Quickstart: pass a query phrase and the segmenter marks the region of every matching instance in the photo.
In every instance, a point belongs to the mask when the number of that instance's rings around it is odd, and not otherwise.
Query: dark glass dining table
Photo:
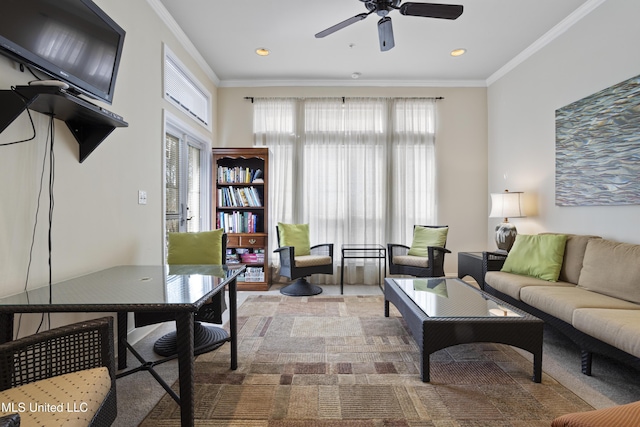
[[[0,344],[13,339],[15,315],[21,313],[88,312],[116,312],[118,339],[117,345],[119,377],[141,370],[148,370],[162,384],[161,380],[153,370],[154,363],[143,361],[127,341],[128,312],[150,312],[171,313],[175,318],[178,341],[178,355],[162,360],[178,359],[180,395],[170,391],[181,407],[181,426],[194,426],[194,315],[207,300],[224,289],[228,289],[229,298],[229,335],[224,341],[230,341],[231,353],[230,369],[235,370],[237,366],[237,296],[236,277],[244,271],[244,265],[229,267],[222,265],[160,265],[148,266],[122,265],[91,273],[57,283],[29,290],[0,299]],[[140,366],[126,371],[128,349],[142,362]],[[168,393],[170,388],[166,383],[162,385]]]

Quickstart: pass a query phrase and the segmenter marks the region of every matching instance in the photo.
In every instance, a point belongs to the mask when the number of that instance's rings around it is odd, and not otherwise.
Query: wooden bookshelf
[[[268,290],[270,285],[268,246],[269,233],[268,226],[268,171],[269,155],[268,148],[213,148],[213,179],[215,183],[213,199],[213,228],[223,228],[228,236],[226,260],[228,265],[243,264],[247,266],[245,276],[237,278],[238,290],[250,290],[261,291]]]

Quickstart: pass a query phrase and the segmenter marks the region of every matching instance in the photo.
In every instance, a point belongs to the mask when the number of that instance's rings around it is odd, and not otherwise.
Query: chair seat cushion
[[[422,267],[426,268],[429,264],[429,261],[427,257],[418,256],[410,255],[399,255],[393,257],[393,263],[397,265],[402,265],[418,267]]]
[[[320,255],[306,255],[302,256],[295,256],[295,266],[299,268],[300,267],[308,267],[332,264],[332,259],[330,256]]]
[[[40,425],[50,427],[64,426],[69,427],[86,427],[99,409],[111,388],[112,383],[107,367],[99,367],[57,376],[8,389],[0,392],[0,402],[6,404],[4,408],[0,408],[0,415],[4,415],[14,412],[20,413],[21,425],[25,426]],[[8,409],[12,410],[5,413],[1,409]]]

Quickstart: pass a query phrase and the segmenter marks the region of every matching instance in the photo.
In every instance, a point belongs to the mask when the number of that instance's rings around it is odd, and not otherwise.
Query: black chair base
[[[321,287],[311,284],[303,277],[296,280],[290,284],[282,288],[280,291],[283,295],[292,296],[311,296],[319,294],[323,291]]]
[[[229,337],[228,332],[220,327],[210,326],[206,326],[198,322],[194,322],[194,354],[197,355],[211,351],[223,345]],[[156,341],[154,345],[154,352],[159,355],[165,357],[173,356],[177,354],[177,333],[174,331],[163,336]]]

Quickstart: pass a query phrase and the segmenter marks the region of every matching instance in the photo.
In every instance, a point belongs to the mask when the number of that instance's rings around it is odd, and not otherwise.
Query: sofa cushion
[[[640,401],[617,406],[590,411],[572,413],[563,415],[556,418],[551,422],[551,427],[637,427],[640,423]]]
[[[67,427],[87,427],[100,407],[111,388],[111,379],[107,367],[99,367],[57,376],[8,389],[0,392],[0,402],[13,404],[20,412],[21,424],[25,426],[40,425],[50,427],[62,426]],[[4,415],[10,412],[3,412],[0,408],[0,415]],[[19,405],[24,404],[24,411]]]
[[[572,287],[546,286],[529,286],[521,289],[520,296],[522,301],[567,323],[572,324],[574,309],[583,308],[635,309],[639,306],[627,301],[585,290],[576,286]]]
[[[583,265],[583,260],[588,241],[592,239],[600,239],[600,236],[567,234],[567,238],[562,265],[558,279],[559,281],[568,282],[577,285]],[[557,233],[540,233],[543,234],[559,234]]]
[[[584,289],[633,302],[640,303],[640,245],[627,243],[620,243],[604,239],[593,239],[588,242],[584,258],[582,271],[577,285]]]
[[[637,309],[633,310],[619,309],[576,309],[573,316],[573,326],[577,329],[637,357],[640,357],[640,305]]]
[[[428,252],[427,248],[430,246],[445,247],[448,233],[448,227],[433,227],[415,226],[413,232],[413,237],[412,244],[408,252],[408,255],[424,257],[428,257]]]
[[[492,288],[517,300],[520,300],[520,292],[523,287],[530,286],[556,286],[575,287],[575,285],[570,283],[558,281],[559,282],[551,282],[533,277],[498,271],[488,271],[485,276],[485,283],[489,285]]]
[[[566,235],[546,234],[548,235],[517,235],[513,246],[507,257],[501,271],[524,275],[554,282],[558,280],[559,275],[563,260],[567,237]]]

